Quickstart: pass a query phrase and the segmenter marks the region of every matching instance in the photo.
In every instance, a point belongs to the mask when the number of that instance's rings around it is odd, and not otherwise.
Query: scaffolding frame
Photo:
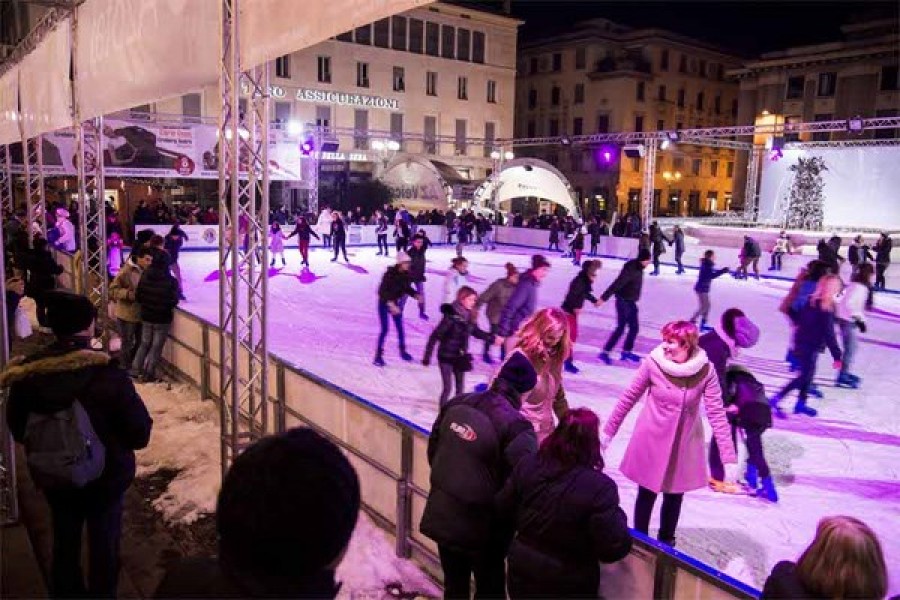
[[[655,187],[656,161],[658,150],[659,138],[648,138],[644,143],[644,161],[642,175],[641,202],[641,226],[643,230],[647,230],[652,219],[653,211],[653,204]]]
[[[268,152],[270,132],[269,123],[269,75],[268,63],[243,71],[240,59],[239,17],[242,0],[222,0],[222,50],[220,84],[222,107],[219,124],[219,146],[218,151],[220,222],[219,252],[220,298],[219,362],[221,445],[221,465],[223,476],[242,450],[268,432],[269,416],[267,325],[269,185]],[[242,124],[239,112],[240,85],[242,81],[249,87],[248,112]]]
[[[26,202],[26,207],[29,247],[33,247],[34,234],[39,233],[43,238],[47,238],[45,191],[45,182],[43,166],[43,136],[39,135],[29,139],[23,139]]]
[[[10,214],[14,213],[14,209],[13,176],[11,170],[12,166],[9,145],[2,145],[0,148],[0,210],[5,212],[9,211]]]

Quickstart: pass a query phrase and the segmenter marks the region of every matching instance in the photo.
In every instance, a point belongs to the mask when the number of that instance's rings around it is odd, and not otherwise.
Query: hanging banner
[[[71,56],[70,49],[71,24],[70,19],[65,19],[30,53],[23,58],[20,67],[20,91],[24,136],[28,138],[62,128],[72,123],[72,109],[71,105],[72,91],[70,79]]]
[[[18,115],[19,71],[18,67],[13,67],[0,78],[0,146],[21,140],[17,117]]]

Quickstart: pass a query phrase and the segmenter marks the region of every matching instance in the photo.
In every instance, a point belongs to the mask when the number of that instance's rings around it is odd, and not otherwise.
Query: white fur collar
[[[726,332],[717,324],[714,329],[714,330],[723,342],[728,346],[730,353],[730,358],[734,358],[738,356],[739,352],[739,348],[735,339],[728,336]]]
[[[690,377],[698,373],[709,361],[706,353],[702,349],[698,348],[696,353],[684,363],[675,363],[665,356],[662,343],[651,351],[650,356],[663,372],[670,376],[682,378]]]

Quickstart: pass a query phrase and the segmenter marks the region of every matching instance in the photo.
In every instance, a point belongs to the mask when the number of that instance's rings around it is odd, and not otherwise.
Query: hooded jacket
[[[478,298],[476,305],[476,310],[485,305],[487,306],[486,313],[487,319],[493,327],[499,323],[501,314],[503,309],[517,286],[504,277],[493,282]]]
[[[93,427],[106,449],[104,470],[100,477],[87,485],[83,490],[100,498],[112,498],[123,493],[133,480],[135,472],[135,459],[134,450],[144,448],[149,441],[152,425],[152,421],[144,404],[126,373],[107,354],[86,349],[78,345],[58,342],[28,358],[12,362],[0,376],[0,386],[10,386],[7,417],[11,433],[16,441],[23,442],[28,418],[31,413],[50,414],[66,408],[77,398],[89,416]]]
[[[580,272],[571,282],[567,294],[562,304],[562,309],[568,313],[573,314],[582,308],[585,301],[595,303],[598,301],[592,292],[592,282],[586,273]]]
[[[141,321],[141,309],[136,300],[136,290],[143,271],[137,264],[129,260],[123,266],[110,285],[109,291],[110,297],[114,302],[116,318],[129,322],[135,323]]]
[[[179,288],[177,280],[171,275],[167,267],[159,266],[160,257],[155,257],[152,265],[142,273],[135,292],[135,300],[139,303],[142,321],[155,324],[170,324],[174,318],[174,310],[179,300]]]
[[[644,265],[636,259],[628,260],[623,266],[622,269],[617,277],[604,292],[601,297],[605,302],[614,295],[618,298],[631,302],[635,302],[639,301],[642,289]]]
[[[493,335],[480,329],[471,317],[471,313],[455,301],[453,304],[442,304],[441,309],[443,317],[441,321],[433,331],[428,340],[424,356],[425,362],[430,362],[435,345],[438,345],[438,361],[444,363],[451,363],[468,353],[469,336],[473,335],[479,339],[492,343],[494,339]]]
[[[415,296],[417,292],[411,286],[411,279],[408,272],[403,272],[396,266],[392,266],[387,269],[383,277],[378,290],[379,301],[383,303],[396,302],[406,295]]]
[[[519,282],[502,311],[499,322],[499,335],[507,337],[515,333],[518,329],[521,323],[535,311],[537,300],[537,291],[540,284],[530,270],[520,276]]]
[[[713,261],[704,257],[701,262],[698,279],[694,287],[694,291],[698,293],[709,293],[711,286],[711,281],[728,272],[729,268],[716,269]]]

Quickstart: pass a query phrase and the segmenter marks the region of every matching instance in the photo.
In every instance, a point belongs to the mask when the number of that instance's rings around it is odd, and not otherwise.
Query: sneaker
[[[564,368],[566,372],[573,374],[578,374],[580,370],[575,366],[573,360],[567,360],[564,364]]]
[[[611,365],[612,363],[611,359],[608,353],[604,351],[599,354],[598,357],[601,361],[607,365]]]
[[[798,403],[793,410],[794,414],[802,414],[807,416],[814,417],[818,415],[817,410],[810,407],[804,404]]]
[[[641,362],[641,357],[633,352],[628,351],[626,352],[622,352],[621,356],[621,360],[626,361],[637,362]]]
[[[413,360],[413,357],[409,353],[405,351],[401,351],[400,355],[402,359],[403,360],[408,362]]]

